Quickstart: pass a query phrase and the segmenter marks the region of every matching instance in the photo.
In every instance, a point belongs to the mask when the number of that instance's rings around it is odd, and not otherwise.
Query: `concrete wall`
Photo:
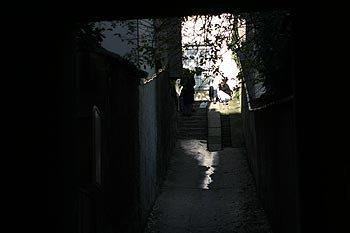
[[[296,139],[294,109],[294,102],[290,101],[268,107],[254,111],[249,111],[247,101],[246,95],[242,94],[242,114],[244,133],[247,150],[247,155],[251,170],[254,176],[259,196],[267,213],[273,228],[273,232],[285,233],[300,232],[299,214],[299,186],[298,181],[299,177],[298,162]]]
[[[149,213],[158,194],[162,180],[166,173],[168,161],[175,145],[176,122],[175,118],[176,108],[174,94],[171,90],[168,73],[163,72],[151,80],[146,80],[147,74],[137,69],[134,65],[117,55],[104,50],[82,51],[77,54],[77,102],[78,109],[77,146],[77,160],[78,166],[75,168],[79,178],[77,183],[78,195],[77,200],[78,210],[78,218],[77,227],[84,232],[141,232],[146,222]],[[93,108],[97,108],[101,119],[101,130],[96,131],[96,121],[93,114]],[[100,136],[96,145],[96,134]]]
[[[176,123],[175,119],[176,109],[175,100],[170,91],[170,81],[166,73],[162,73],[151,81],[144,84],[140,82],[139,91],[139,168],[140,166],[139,175],[140,184],[139,191],[139,202],[141,218],[140,222],[142,226],[146,223],[147,217],[153,206],[155,200],[159,193],[162,182],[166,174],[169,160],[172,154],[175,143]]]
[[[128,62],[116,55],[102,50],[78,52],[77,62],[78,66],[77,71],[78,77],[77,82],[79,87],[77,91],[78,101],[78,135],[79,143],[77,144],[78,152],[77,156],[78,160],[77,172],[79,176],[78,191],[78,228],[85,232],[107,232],[112,231],[137,232],[141,228],[140,224],[139,213],[142,209],[138,204],[139,168],[138,164],[139,156],[138,138],[139,126],[138,122],[139,110],[138,87],[140,79],[145,77],[145,73],[141,72]],[[97,108],[101,119],[101,130],[95,129],[96,121],[93,114],[93,108]],[[95,139],[99,133],[100,137],[97,145]],[[96,154],[96,148],[100,147],[100,155]]]
[[[139,119],[139,136],[140,158],[140,191],[139,196],[140,200],[140,204],[142,208],[141,213],[141,218],[144,222],[149,212],[156,197],[157,191],[157,155],[158,149],[157,145],[158,141],[157,104],[156,81],[145,84],[140,84],[139,89],[139,106],[140,110]]]
[[[171,77],[177,77],[182,74],[181,53],[181,38],[180,36],[176,37],[176,34],[181,35],[179,28],[181,24],[178,17],[172,21],[166,21],[171,24],[165,26],[157,33],[167,33],[167,30],[171,30],[172,40],[163,45],[167,48],[162,51],[165,58],[164,62],[167,69],[140,82],[139,87],[139,162],[140,169],[139,172],[140,185],[139,190],[139,206],[141,206],[140,219],[142,227],[146,222],[148,215],[159,192],[159,189],[166,174],[168,162],[175,144],[176,122],[176,109],[174,88],[171,85]]]
[[[144,73],[118,55],[105,50],[77,51],[74,42],[74,24],[56,22],[55,27],[48,35],[47,60],[43,60],[47,79],[53,79],[51,94],[54,98],[49,101],[52,107],[51,122],[49,165],[48,170],[50,228],[51,232],[109,233],[114,232],[141,233],[167,169],[167,164],[175,143],[175,116],[176,112],[175,97],[170,83],[169,74],[164,72],[147,84],[142,84],[141,80],[146,77]],[[100,142],[96,144],[93,111],[96,106],[101,117]],[[99,145],[100,156],[98,160],[95,147]]]

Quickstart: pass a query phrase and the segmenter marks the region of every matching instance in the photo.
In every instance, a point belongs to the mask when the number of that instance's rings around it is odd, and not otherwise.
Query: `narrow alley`
[[[5,56],[18,75],[36,85],[38,77],[42,76],[40,92],[36,92],[47,104],[43,105],[48,117],[25,111],[27,106],[33,108],[33,103],[23,104],[28,95],[12,105],[21,112],[18,116],[32,115],[45,121],[46,135],[35,129],[26,132],[29,140],[36,131],[48,141],[37,140],[30,146],[46,146],[47,164],[46,168],[48,233],[213,233],[271,233],[348,232],[348,214],[350,172],[343,152],[336,151],[340,141],[333,144],[336,134],[328,134],[324,143],[319,142],[326,123],[333,128],[333,122],[343,123],[338,116],[340,109],[332,105],[322,108],[319,102],[323,97],[333,101],[336,95],[327,95],[332,86],[323,93],[320,88],[319,69],[319,39],[318,9],[306,7],[304,3],[275,4],[257,1],[188,1],[172,5],[145,1],[137,3],[129,1],[112,7],[108,4],[84,4],[74,9],[71,4],[40,9],[34,20],[15,16],[17,22],[8,24],[10,43],[6,43],[11,56]],[[221,75],[215,61],[222,49],[218,45],[225,45],[231,52],[239,72],[232,77],[237,79],[234,96],[240,98],[240,103],[229,101],[229,105],[211,103],[201,99],[191,117],[178,115],[180,79],[195,76],[196,85],[208,91],[213,84],[211,77]],[[199,42],[183,44],[183,25],[191,16],[205,16],[195,18],[206,25],[202,33],[191,33],[199,36]],[[32,179],[27,181],[28,189],[21,186],[21,191],[35,191]],[[328,119],[320,124],[319,117],[327,113],[337,120]],[[226,23],[215,23],[216,15],[230,20]],[[221,32],[219,37],[207,34],[214,31]],[[185,74],[191,64],[195,65],[189,75]],[[36,23],[45,23],[49,26],[32,27]],[[37,202],[29,201],[34,204],[29,210],[35,209]],[[24,93],[14,88],[15,95]],[[213,71],[205,69],[201,66],[208,65]],[[21,163],[31,170],[36,170],[25,163]],[[332,48],[331,40],[325,48]],[[328,152],[325,146],[333,147]],[[37,125],[30,121],[28,125]]]
[[[158,198],[157,198],[147,223],[145,233],[159,232],[163,233],[188,232],[196,233],[225,232],[237,232],[264,233],[271,232],[269,224],[265,214],[257,197],[253,179],[248,166],[244,146],[238,147],[224,147],[220,150],[214,151],[208,151],[207,141],[202,135],[201,139],[194,134],[181,132],[182,136],[177,141],[174,154],[171,159],[167,175]],[[197,110],[193,117],[201,124],[202,120],[197,119],[201,116],[207,117],[201,113],[204,109],[199,109],[197,104]],[[230,101],[230,105],[226,107],[220,103],[216,103],[215,107],[228,108],[233,106],[236,101]],[[181,121],[191,121],[191,117],[180,118]],[[195,127],[187,127],[189,132]],[[209,109],[206,107],[205,112]]]

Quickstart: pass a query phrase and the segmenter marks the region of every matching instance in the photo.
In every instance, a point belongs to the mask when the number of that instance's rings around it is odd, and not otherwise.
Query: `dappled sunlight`
[[[219,162],[219,158],[217,152],[208,152],[208,154],[206,155],[197,156],[196,159],[198,160],[199,164],[199,165],[207,167],[207,169],[205,173],[205,176],[201,185],[201,188],[204,189],[209,189],[209,184],[213,182],[212,176],[210,175],[213,175],[215,171],[215,167],[218,163]]]
[[[198,15],[187,17],[182,26],[182,32],[183,62],[183,66],[192,70],[196,70],[199,66],[202,70],[201,74],[196,74],[196,89],[206,89],[211,85],[214,79],[220,80],[225,77],[230,81],[229,85],[231,89],[238,84],[236,78],[239,72],[238,66],[235,60],[233,59],[234,55],[232,50],[228,46],[231,42],[233,38],[232,37],[235,26],[234,22],[235,16],[231,14],[211,15]],[[241,28],[239,32],[243,31]]]
[[[233,98],[232,100],[228,101],[228,105],[225,105],[219,102],[217,102],[214,104],[213,102],[209,102],[208,107],[208,111],[216,111],[223,115],[227,115],[232,114],[241,113],[241,104],[239,99]]]
[[[209,184],[213,182],[212,175],[213,175],[215,171],[215,167],[219,164],[219,161],[218,152],[209,152],[206,148],[206,142],[198,142],[198,140],[182,140],[181,143],[181,148],[182,148],[190,153],[187,153],[192,156],[193,156],[193,158],[197,160],[198,164],[198,166],[201,166],[206,168],[205,175],[202,181],[200,181],[200,188],[205,189],[209,189]]]

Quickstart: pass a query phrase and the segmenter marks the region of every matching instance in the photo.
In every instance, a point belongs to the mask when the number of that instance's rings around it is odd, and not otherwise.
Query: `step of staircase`
[[[194,105],[195,112],[192,112],[192,116],[184,116],[182,112],[178,112],[177,115],[177,138],[188,139],[207,139],[207,108],[199,108],[199,106],[201,102],[196,102]]]

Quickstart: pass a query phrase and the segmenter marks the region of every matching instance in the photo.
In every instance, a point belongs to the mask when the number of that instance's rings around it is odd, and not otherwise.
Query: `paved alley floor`
[[[218,151],[209,152],[207,149],[207,144],[206,140],[181,139],[177,141],[175,153],[171,159],[166,179],[161,189],[161,192],[156,201],[147,223],[145,233],[229,233],[267,233],[271,231],[264,212],[260,205],[255,192],[255,187],[253,184],[253,179],[248,167],[243,148],[236,148],[228,147]]]

